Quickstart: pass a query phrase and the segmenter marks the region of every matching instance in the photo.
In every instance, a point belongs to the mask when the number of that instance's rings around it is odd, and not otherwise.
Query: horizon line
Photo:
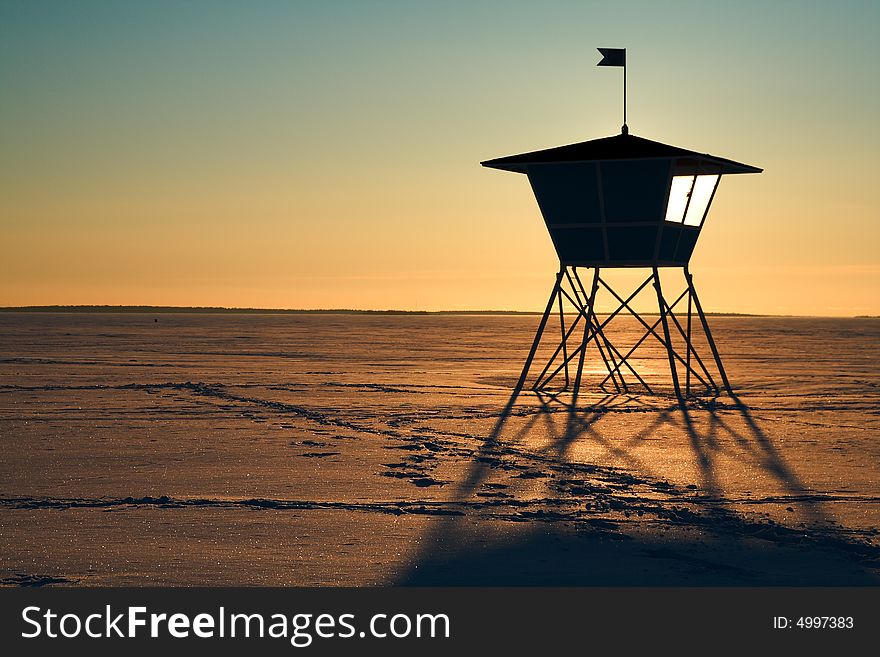
[[[152,313],[171,314],[359,314],[410,315],[507,315],[542,316],[542,311],[489,309],[473,310],[451,310],[360,309],[344,308],[310,309],[270,308],[207,306],[123,305],[59,304],[55,305],[0,306],[0,313],[88,313],[147,314]],[[717,311],[705,313],[714,316],[756,317],[801,317],[871,319],[880,318],[880,315],[805,315]],[[647,312],[646,315],[660,314]]]

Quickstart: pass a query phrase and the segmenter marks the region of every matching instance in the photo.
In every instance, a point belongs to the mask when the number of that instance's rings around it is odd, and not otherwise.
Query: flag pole
[[[626,66],[626,48],[597,48],[602,56],[602,60],[597,63],[597,66],[608,66],[623,67],[623,124],[621,128],[621,134],[628,135],[627,114],[627,89]]]
[[[623,78],[623,119],[622,134],[628,134],[628,130],[626,112],[626,86],[627,88],[626,79],[626,59],[624,55]]]

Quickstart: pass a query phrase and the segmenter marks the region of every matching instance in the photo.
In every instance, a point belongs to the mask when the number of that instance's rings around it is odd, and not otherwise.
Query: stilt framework
[[[624,298],[601,275],[600,269],[561,265],[517,386],[518,391],[528,388],[541,393],[558,393],[569,391],[576,397],[584,382],[585,364],[588,357],[601,360],[604,375],[597,387],[604,392],[625,393],[643,391],[653,395],[655,391],[635,365],[634,356],[653,340],[659,342],[665,352],[674,392],[679,400],[704,394],[718,395],[724,390],[733,393],[687,266],[661,268],[666,272],[682,270],[686,288],[673,298],[667,296],[661,283],[660,268],[654,266],[645,280]],[[622,316],[633,316],[642,329],[642,335],[634,343],[625,345],[614,344],[615,337],[609,330],[611,324]],[[649,294],[656,299],[658,314],[643,316],[634,309],[635,298]],[[596,307],[599,296],[610,299],[616,307],[611,313],[598,313]],[[697,352],[697,333],[701,333],[711,353],[711,361]],[[537,360],[539,347],[549,341],[552,355],[545,361]],[[558,333],[555,327],[553,318],[558,318]]]

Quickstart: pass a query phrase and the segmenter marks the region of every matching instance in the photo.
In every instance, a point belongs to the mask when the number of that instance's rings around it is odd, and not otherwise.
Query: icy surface
[[[475,584],[878,584],[880,506],[880,320],[848,319],[711,317],[715,337],[741,404],[728,397],[690,401],[682,410],[670,393],[668,361],[654,343],[634,363],[661,395],[607,395],[595,389],[605,365],[591,352],[584,389],[573,410],[568,396],[546,403],[527,392],[505,411],[539,318],[532,316],[484,316],[0,314],[0,580],[8,585],[242,584],[279,585]],[[618,322],[615,344],[630,344],[642,335],[637,324]]]

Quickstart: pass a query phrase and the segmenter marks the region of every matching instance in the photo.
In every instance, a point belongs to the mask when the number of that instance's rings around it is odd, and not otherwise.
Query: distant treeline
[[[98,305],[51,305],[43,306],[0,307],[1,313],[112,313],[167,314],[171,313],[186,314],[279,314],[302,315],[326,314],[375,315],[515,315],[532,316],[542,314],[536,311],[486,310],[452,310],[430,311],[405,310],[311,309],[278,309],[256,308],[148,306]],[[705,314],[715,316],[759,317],[764,315],[740,313],[711,312]],[[658,313],[647,312],[643,315],[657,315]]]
[[[278,309],[254,308],[196,307],[152,306],[75,305],[46,306],[0,307],[0,312],[57,313],[127,313],[150,314],[171,313],[194,314],[331,314],[376,315],[442,315],[446,314],[501,315],[537,315],[541,313],[528,311],[490,310],[458,310],[424,311],[398,310],[320,309]]]

